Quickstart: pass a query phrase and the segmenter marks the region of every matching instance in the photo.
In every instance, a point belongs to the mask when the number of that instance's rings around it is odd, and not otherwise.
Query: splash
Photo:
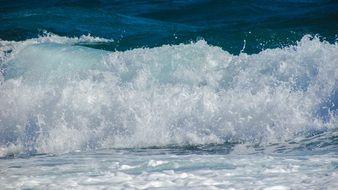
[[[203,40],[190,44],[168,45],[149,49],[143,48],[120,52],[111,52],[79,46],[80,41],[106,41],[106,39],[90,37],[70,38],[53,35],[48,35],[40,38],[17,42],[1,41],[0,114],[0,137],[1,150],[4,155],[8,149],[26,152],[56,153],[103,148],[121,148],[177,145],[177,146],[232,142],[258,143],[262,145],[283,142],[304,133],[335,128],[337,119],[336,115],[338,66],[338,46],[321,40],[316,37],[304,36],[296,45],[278,49],[269,49],[250,55],[243,53],[234,56],[218,47],[209,45]]]

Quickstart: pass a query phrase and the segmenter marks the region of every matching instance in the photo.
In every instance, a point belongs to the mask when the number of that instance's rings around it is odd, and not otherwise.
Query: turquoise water
[[[333,189],[337,188],[338,162],[337,106],[338,52],[337,38],[338,30],[338,3],[334,1],[289,0],[285,1],[198,1],[67,1],[0,1],[0,184],[5,189]]]

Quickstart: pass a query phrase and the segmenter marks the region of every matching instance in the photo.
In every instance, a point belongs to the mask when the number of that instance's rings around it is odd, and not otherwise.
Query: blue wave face
[[[296,45],[278,49],[269,49],[250,55],[244,53],[234,55],[215,46],[209,45],[203,40],[195,43],[135,49],[121,52],[117,51],[112,52],[80,46],[77,44],[111,43],[106,39],[83,36],[79,38],[68,38],[50,34],[39,38],[19,42],[1,41],[2,52],[0,98],[0,127],[1,145],[5,152],[18,151],[44,153],[54,153],[103,148],[201,145],[202,144],[245,143],[263,145],[287,142],[306,135],[335,129],[337,117],[336,112],[337,68],[338,52],[337,45],[305,35]]]

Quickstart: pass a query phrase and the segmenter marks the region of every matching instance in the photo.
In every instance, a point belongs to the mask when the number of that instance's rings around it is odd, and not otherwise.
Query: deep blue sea
[[[60,0],[38,1],[0,0],[0,189],[204,189],[264,189],[268,190],[295,189],[338,189],[338,0],[255,0],[240,1],[230,0],[160,0],[118,1]]]

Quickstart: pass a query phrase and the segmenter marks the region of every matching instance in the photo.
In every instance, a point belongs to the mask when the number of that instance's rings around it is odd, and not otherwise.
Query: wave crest
[[[84,40],[105,42],[105,39],[88,37],[70,38],[49,35],[36,39],[19,42],[1,42],[1,57],[0,116],[0,143],[5,147],[13,144],[22,147],[26,152],[55,153],[99,148],[138,147],[199,144],[233,142],[245,142],[263,144],[282,142],[293,138],[299,133],[336,127],[336,118],[335,110],[338,70],[338,46],[309,36],[304,36],[296,45],[278,49],[268,49],[252,55],[244,54],[232,55],[218,47],[209,45],[203,40],[191,44],[165,45],[160,47],[135,49],[123,52],[108,52],[75,45]],[[21,47],[12,50],[10,59],[4,57],[9,46]]]

